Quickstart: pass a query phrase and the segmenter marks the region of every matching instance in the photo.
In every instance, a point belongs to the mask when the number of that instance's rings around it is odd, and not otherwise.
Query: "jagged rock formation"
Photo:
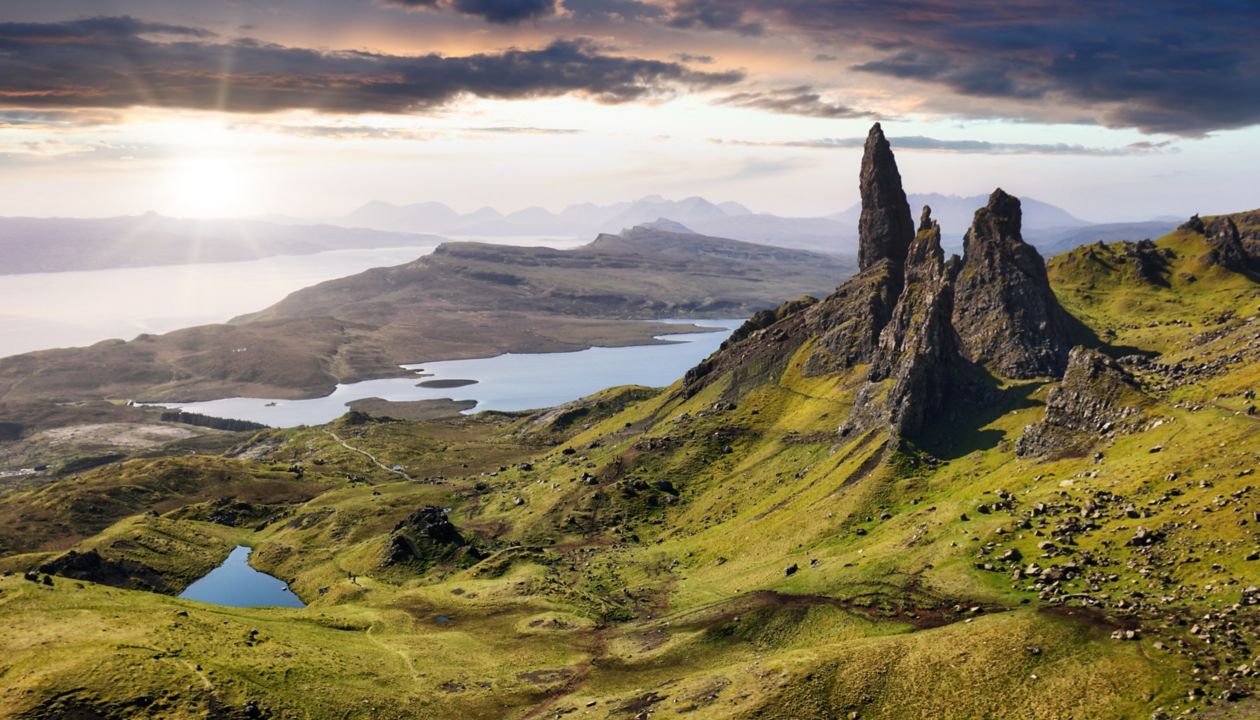
[[[1178,231],[1189,232],[1196,232],[1200,234],[1206,234],[1206,225],[1197,213],[1184,223],[1178,227]]]
[[[860,187],[862,207],[859,223],[859,268],[865,270],[885,259],[899,266],[905,258],[915,234],[911,213],[892,151],[879,123],[874,123],[866,140],[860,174]]]
[[[1062,376],[1072,344],[1067,313],[1062,309],[1050,288],[1044,261],[1036,249],[1024,242],[1021,235],[1021,212],[1019,200],[998,188],[990,197],[987,206],[977,211],[972,226],[964,237],[964,260],[957,280],[952,322],[959,335],[961,351],[967,358],[1009,378],[1030,378],[1042,376]]]
[[[955,263],[946,264],[940,242],[940,227],[930,216],[930,208],[924,207],[919,231],[910,247],[905,264],[904,288],[891,320],[882,330],[879,340],[879,350],[869,378],[875,382],[888,378],[893,380],[883,404],[886,421],[897,435],[914,436],[922,430],[929,414],[945,409],[951,377],[960,367],[956,338],[951,323]]]
[[[1062,383],[1049,391],[1044,419],[1027,426],[1016,444],[1016,453],[1022,456],[1043,456],[1082,453],[1101,437],[1109,433],[1130,430],[1140,423],[1146,398],[1135,380],[1119,363],[1098,351],[1077,347],[1071,351],[1067,368]]]
[[[1247,251],[1242,242],[1239,231],[1232,219],[1228,217],[1221,217],[1216,219],[1202,231],[1207,240],[1209,250],[1204,259],[1210,264],[1217,265],[1234,272],[1247,272],[1252,269],[1252,263]]]
[[[880,333],[892,316],[903,280],[901,266],[886,262],[881,262],[854,277],[823,302],[809,324],[811,336],[817,337],[817,349],[806,362],[803,370],[806,375],[813,376],[839,372],[858,364],[872,361],[877,349]]]
[[[387,541],[381,567],[409,565],[423,572],[437,563],[480,559],[482,555],[469,539],[465,538],[450,521],[442,509],[434,506],[426,506],[396,524]]]
[[[812,343],[800,368],[805,377],[840,373],[868,363],[871,370],[857,392],[852,412],[840,429],[843,434],[884,426],[894,437],[913,438],[925,430],[929,419],[967,403],[982,403],[987,396],[981,364],[1008,377],[1023,378],[1062,374],[1070,348],[1069,317],[1053,296],[1042,257],[1020,235],[1021,214],[1019,200],[998,189],[978,212],[966,239],[966,260],[944,259],[939,227],[925,207],[917,234],[912,234],[909,209],[891,148],[877,123],[867,139],[860,180],[863,201],[860,272],[829,297],[814,303],[789,303],[773,312],[760,313],[738,330],[720,350],[686,375],[683,393],[689,396],[699,392],[711,379],[729,373],[733,379],[726,392],[732,396],[780,371],[806,343]]]

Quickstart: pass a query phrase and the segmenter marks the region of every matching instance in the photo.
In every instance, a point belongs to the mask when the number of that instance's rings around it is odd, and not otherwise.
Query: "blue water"
[[[235,607],[285,607],[300,608],[306,606],[288,587],[283,581],[254,569],[247,562],[252,549],[244,546],[237,546],[222,564],[189,586],[178,598],[211,604]]]
[[[715,332],[673,334],[661,336],[668,344],[608,348],[598,347],[569,353],[506,354],[490,358],[434,362],[402,366],[417,373],[416,377],[376,380],[340,385],[328,396],[303,400],[285,400],[262,398],[234,398],[164,406],[204,415],[252,421],[275,427],[325,424],[345,414],[349,401],[376,397],[395,402],[445,398],[476,401],[473,411],[490,410],[512,411],[556,406],[617,385],[668,386],[716,349],[743,320],[670,320],[665,323],[689,323],[721,329]],[[418,387],[421,381],[469,379],[476,383],[456,388]]]

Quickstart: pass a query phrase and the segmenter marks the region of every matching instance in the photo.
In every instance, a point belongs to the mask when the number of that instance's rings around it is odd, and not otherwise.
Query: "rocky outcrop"
[[[165,578],[148,566],[131,560],[117,560],[104,557],[95,548],[82,553],[72,550],[39,566],[38,570],[42,573],[122,588],[160,592],[170,592],[172,588]]]
[[[811,336],[817,338],[816,348],[804,365],[803,372],[809,377],[844,371],[858,364],[870,362],[876,354],[881,331],[891,318],[904,281],[902,267],[888,262],[880,262],[860,273],[842,286],[831,296],[818,305],[818,312],[812,313],[807,324]]]
[[[1133,430],[1141,421],[1146,398],[1133,378],[1120,364],[1098,351],[1077,347],[1071,351],[1067,368],[1061,383],[1049,391],[1045,415],[1041,421],[1028,425],[1016,445],[1016,453],[1022,456],[1045,456],[1083,453],[1099,439],[1110,433]]]
[[[977,211],[972,225],[964,239],[964,260],[957,280],[952,322],[960,338],[960,346],[964,357],[1008,378],[1029,378],[1062,375],[1072,343],[1069,328],[1069,317],[1059,304],[1050,287],[1044,261],[1036,249],[1022,240],[1020,201],[999,188],[990,196],[987,206]]]
[[[1207,263],[1219,266],[1234,272],[1249,272],[1252,268],[1252,262],[1242,242],[1238,228],[1230,217],[1221,217],[1214,220],[1203,230],[1209,249],[1204,259]]]
[[[860,174],[860,188],[862,207],[859,223],[859,268],[864,270],[886,259],[899,266],[904,259],[915,234],[911,213],[893,153],[879,123],[875,123],[869,132],[865,145]]]
[[[483,557],[472,542],[461,534],[442,509],[434,506],[426,506],[396,524],[387,541],[381,567],[405,565],[422,572],[439,563],[475,562]]]
[[[1148,284],[1167,286],[1171,260],[1174,256],[1172,251],[1166,248],[1161,248],[1148,238],[1138,242],[1124,241],[1122,245],[1124,256],[1138,278]]]

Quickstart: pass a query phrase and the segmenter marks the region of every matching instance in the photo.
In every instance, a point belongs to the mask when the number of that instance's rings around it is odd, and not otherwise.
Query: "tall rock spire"
[[[915,234],[911,213],[893,153],[879,123],[874,123],[865,144],[860,173],[860,188],[862,208],[859,224],[859,268],[864,270],[885,259],[898,266],[902,265]]]
[[[953,302],[953,280],[940,243],[941,232],[938,224],[931,219],[929,208],[925,207],[918,232],[909,249],[905,265],[905,287],[889,323],[884,327],[879,340],[880,351],[872,367],[871,380],[891,378],[893,382],[886,395],[887,423],[896,435],[911,437],[918,435],[928,423],[928,418],[945,410],[951,387],[959,383],[957,376],[962,369],[951,321]]]
[[[1036,249],[1024,242],[1021,235],[1022,212],[1019,199],[998,188],[989,198],[987,206],[976,211],[973,222],[964,239],[964,257],[955,288],[953,321],[964,357],[1008,378],[1029,378],[1041,376],[1062,376],[1072,344],[1069,329],[1069,317],[1059,304],[1050,286],[1044,261]]]

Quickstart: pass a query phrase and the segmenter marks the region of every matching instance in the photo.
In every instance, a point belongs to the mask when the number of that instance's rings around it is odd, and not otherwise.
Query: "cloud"
[[[683,52],[674,53],[672,57],[682,63],[707,64],[711,64],[716,61],[711,55],[700,55]]]
[[[505,126],[492,127],[464,128],[469,132],[503,134],[549,135],[570,135],[583,134],[584,130],[568,128],[557,128]]]
[[[1110,3],[1087,0],[1008,0],[1004,2],[965,2],[961,0],[672,0],[659,0],[666,11],[663,21],[672,26],[746,34],[794,33],[827,48],[844,48],[853,54],[866,48],[873,56],[851,64],[857,72],[912,81],[940,89],[925,97],[926,107],[966,115],[964,99],[977,99],[975,115],[991,114],[996,106],[1004,117],[1029,120],[1056,119],[1070,109],[1101,125],[1188,136],[1260,123],[1260,46],[1253,28],[1260,27],[1260,4],[1247,0],[1212,0],[1196,3],[1174,0]]]
[[[447,138],[458,135],[470,136],[521,135],[571,135],[583,133],[579,129],[518,126],[466,127],[460,128],[413,128],[344,123],[329,124],[279,123],[260,124],[256,123],[233,125],[233,129],[261,131],[290,136],[305,138],[340,140],[401,140],[422,142]]]
[[[510,25],[538,18],[556,13],[556,0],[383,0],[386,4],[407,8],[444,9],[448,8],[460,14],[480,17],[491,23]]]
[[[749,19],[748,11],[741,7],[741,3],[728,0],[679,0],[673,4],[668,21],[671,26],[679,28],[693,28],[700,27],[717,30],[732,30],[740,34],[753,36],[764,34],[765,28],[761,22]]]
[[[216,36],[212,31],[193,27],[160,23],[146,22],[127,16],[111,17],[93,17],[55,23],[40,23],[16,22],[0,23],[0,43],[15,42],[44,43],[78,43],[128,38],[144,35],[166,35],[196,38],[208,38]]]
[[[1178,149],[1170,141],[1158,142],[1136,142],[1119,148],[1090,147],[1078,144],[998,142],[981,140],[950,140],[921,136],[900,136],[890,139],[895,150],[925,151],[966,154],[1009,155],[1060,155],[1115,156],[1148,154],[1160,152],[1174,152]],[[831,150],[836,149],[858,149],[864,146],[866,137],[850,137],[764,142],[760,141],[714,140],[715,143],[759,147],[787,147]]]
[[[9,111],[0,111],[0,128],[39,130],[69,130],[118,123],[122,121],[121,114],[109,111],[90,111],[64,110],[46,111],[13,110]]]
[[[406,56],[354,51],[330,52],[265,43],[250,39],[222,42],[197,29],[143,23],[129,18],[98,18],[90,20],[43,24],[0,23],[0,107],[39,110],[79,108],[120,108],[140,106],[258,112],[300,109],[346,113],[401,113],[429,111],[466,96],[501,99],[520,99],[577,94],[606,104],[669,96],[683,90],[709,89],[739,82],[744,76],[737,72],[708,73],[692,70],[678,63],[608,54],[589,39],[556,40],[542,49],[505,51],[452,57],[435,54]]]
[[[873,116],[870,112],[856,109],[837,103],[826,100],[810,86],[798,86],[766,92],[743,92],[729,95],[717,100],[718,104],[766,110],[779,113],[822,118],[856,118]]]
[[[666,10],[659,6],[637,0],[564,0],[565,11],[571,16],[582,21],[602,21],[622,22],[657,19],[666,16]]]

